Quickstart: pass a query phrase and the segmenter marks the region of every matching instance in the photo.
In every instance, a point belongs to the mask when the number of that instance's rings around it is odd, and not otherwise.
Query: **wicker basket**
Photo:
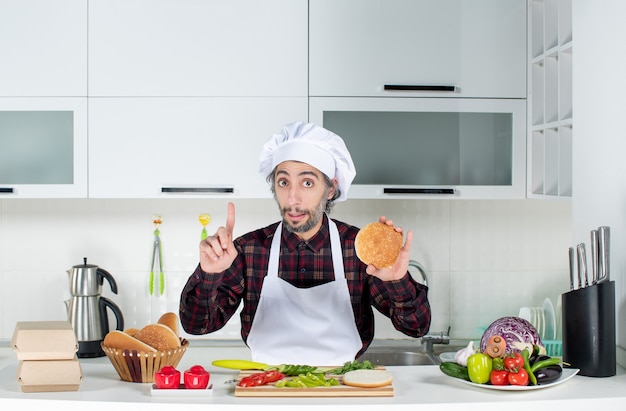
[[[103,350],[113,365],[120,377],[123,381],[143,383],[151,383],[154,379],[154,373],[164,366],[170,365],[176,367],[182,358],[189,344],[187,340],[181,338],[181,347],[166,351],[147,352],[132,350],[124,350],[108,347],[103,344],[101,346]]]

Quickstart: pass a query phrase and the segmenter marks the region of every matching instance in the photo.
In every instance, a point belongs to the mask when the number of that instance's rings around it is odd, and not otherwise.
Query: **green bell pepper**
[[[479,384],[484,384],[489,382],[492,369],[492,359],[489,355],[481,353],[476,353],[469,356],[467,360],[467,365],[470,381]]]

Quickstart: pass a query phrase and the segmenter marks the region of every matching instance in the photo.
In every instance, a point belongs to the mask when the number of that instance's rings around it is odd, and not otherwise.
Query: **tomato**
[[[476,353],[469,356],[467,360],[467,365],[470,381],[479,384],[483,384],[489,382],[492,369],[492,358],[485,354],[480,353]]]
[[[505,357],[503,361],[504,361],[504,365],[505,369],[513,372],[517,372],[519,370],[524,368],[524,359],[521,353],[518,352],[510,356]]]
[[[265,371],[265,375],[266,383],[276,382],[286,377],[284,374],[276,370],[271,370],[266,372]]]
[[[515,385],[524,386],[528,385],[529,381],[529,376],[527,372],[524,368],[520,368],[518,372],[509,372],[508,376],[508,380],[511,385]]]
[[[250,387],[263,385],[269,383],[278,381],[284,378],[286,375],[276,370],[271,370],[269,371],[252,374],[243,378],[239,381],[238,386],[243,387]]]
[[[210,377],[209,372],[205,370],[202,366],[198,365],[194,365],[189,369],[184,372],[184,382],[185,388],[190,389],[207,389]]]
[[[490,375],[490,381],[491,385],[509,385],[508,376],[509,372],[505,370],[499,370],[493,369]]]
[[[180,384],[181,376],[180,371],[176,370],[173,366],[163,366],[159,371],[155,372],[154,377],[154,381],[156,388],[161,389],[175,389],[179,388]]]

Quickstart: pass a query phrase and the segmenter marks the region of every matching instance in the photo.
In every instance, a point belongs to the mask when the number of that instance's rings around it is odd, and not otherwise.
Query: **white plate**
[[[456,360],[455,358],[456,352],[444,352],[439,355],[439,357],[442,362],[455,362]]]
[[[462,383],[481,388],[494,390],[509,391],[525,391],[541,389],[550,387],[561,384],[567,381],[576,375],[579,371],[579,369],[573,368],[564,368],[561,377],[557,380],[550,383],[539,385],[519,386],[509,385],[499,386],[487,384],[478,384],[468,381],[454,377],[447,376]]]
[[[179,389],[157,389],[155,384],[152,383],[150,393],[151,391],[151,396],[157,397],[174,398],[202,398],[211,397],[213,394],[213,384],[211,384],[205,389],[186,389],[182,383]]]
[[[549,298],[545,298],[543,305],[543,310],[545,318],[545,323],[544,340],[556,340],[556,316],[553,304]]]

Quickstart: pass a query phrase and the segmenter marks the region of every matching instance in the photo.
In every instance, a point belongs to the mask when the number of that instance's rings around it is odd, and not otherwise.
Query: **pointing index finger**
[[[234,231],[235,217],[235,207],[233,203],[229,201],[228,206],[228,208],[226,224],[225,228],[230,238],[232,239],[233,229]]]

